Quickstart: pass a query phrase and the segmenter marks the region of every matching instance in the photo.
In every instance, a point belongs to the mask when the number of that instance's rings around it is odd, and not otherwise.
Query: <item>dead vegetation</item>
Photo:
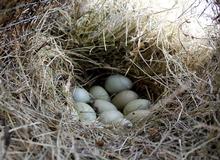
[[[18,14],[10,21],[4,22],[0,29],[1,34],[0,65],[0,159],[132,159],[203,159],[220,159],[220,104],[218,87],[218,65],[219,61],[217,41],[218,31],[214,37],[207,37],[209,44],[203,43],[195,38],[180,32],[178,23],[157,23],[162,15],[145,13],[126,10],[128,2],[121,2],[99,1],[90,6],[80,1],[42,1],[30,2],[19,2],[12,9]],[[104,126],[98,123],[90,126],[84,126],[76,120],[77,114],[74,108],[74,103],[71,98],[71,87],[78,83],[86,88],[97,83],[103,83],[104,78],[113,73],[125,74],[135,82],[136,91],[153,102],[152,114],[132,129],[125,129],[112,126]],[[218,4],[211,1],[210,5],[217,8]],[[2,13],[9,10],[2,8]]]

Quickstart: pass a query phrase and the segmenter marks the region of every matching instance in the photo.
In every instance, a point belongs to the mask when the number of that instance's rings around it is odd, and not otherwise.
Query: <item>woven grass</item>
[[[204,33],[198,35],[191,34],[187,20],[192,19],[191,11],[202,4],[199,0],[191,4],[189,0],[185,5],[189,4],[187,10],[182,11],[178,19],[171,21],[169,16],[176,12],[175,8],[184,4],[180,2],[169,9],[159,10],[148,7],[152,2],[139,1],[135,4],[131,1],[122,1],[114,2],[108,1],[95,1],[91,3],[84,1],[48,1],[17,3],[14,7],[10,6],[17,16],[12,17],[1,26],[0,73],[0,158],[11,159],[170,159],[220,159],[220,118],[218,82],[217,78],[218,64],[218,25],[214,21],[212,26],[203,29]],[[71,90],[74,85],[81,85],[87,89],[95,84],[103,84],[106,77],[114,73],[118,73],[128,76],[134,83],[134,89],[140,96],[151,100],[153,104],[150,116],[146,116],[143,120],[130,129],[108,125],[104,125],[98,122],[88,126],[81,124],[78,120],[77,113],[74,108],[74,102],[71,97]],[[218,2],[211,1],[206,4],[218,13]],[[4,13],[9,11],[4,9]],[[205,10],[201,14],[205,14]]]

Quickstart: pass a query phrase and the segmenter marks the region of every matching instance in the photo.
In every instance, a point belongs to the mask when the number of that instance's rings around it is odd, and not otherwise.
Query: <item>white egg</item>
[[[107,111],[117,110],[117,108],[111,103],[107,101],[99,99],[95,100],[93,105],[96,109],[97,107],[98,113],[101,113]]]
[[[110,97],[104,88],[100,86],[93,86],[92,88],[91,86],[90,93],[93,97],[95,99],[104,99],[102,100],[110,101]]]
[[[143,99],[136,99],[132,101],[131,101],[124,107],[123,111],[124,115],[126,115],[136,110],[145,110],[149,108],[151,103],[150,102],[149,100]]]
[[[118,122],[120,120],[123,118],[123,114],[120,112],[116,110],[111,110],[113,111],[106,111],[101,113],[99,119],[101,122],[105,124]]]
[[[91,97],[89,93],[83,88],[78,87],[74,87],[72,94],[73,94],[73,99],[77,102],[83,102],[87,103],[91,101]]]
[[[150,111],[148,110],[137,110],[135,111],[134,111],[130,113],[126,116],[125,117],[126,119],[131,121],[132,123],[136,123],[140,122],[146,118],[146,117],[150,115]]]
[[[82,102],[77,102],[75,106],[79,116],[79,118],[81,121],[82,122],[92,123],[93,122],[96,120],[96,114],[92,107],[91,106],[87,104]]]
[[[131,89],[132,87],[132,81],[126,77],[118,74],[114,75],[112,75],[107,78],[105,82],[105,89],[110,93],[115,93],[125,90]]]
[[[130,90],[126,90],[121,92],[120,92],[117,94],[115,96],[112,100],[112,102],[119,110],[123,110],[123,109],[125,106],[126,105],[131,101],[132,101],[138,98],[138,95],[134,92]]]

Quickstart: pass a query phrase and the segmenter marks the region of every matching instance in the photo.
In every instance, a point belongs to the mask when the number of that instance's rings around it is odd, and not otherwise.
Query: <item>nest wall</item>
[[[8,22],[1,26],[1,40],[2,44],[0,64],[1,74],[0,84],[1,142],[2,151],[0,156],[10,159],[37,159],[41,158],[50,159],[130,159],[152,158],[165,159],[184,159],[200,157],[211,159],[219,159],[219,103],[217,97],[218,92],[213,82],[215,71],[218,67],[213,54],[217,46],[215,44],[217,37],[202,41],[181,32],[180,25],[184,20],[180,20],[176,23],[163,23],[159,20],[161,15],[150,12],[141,12],[144,8],[138,10],[129,10],[128,2],[112,2],[108,1],[89,3],[82,1],[66,1],[54,2],[35,2],[37,12],[26,11],[25,5],[21,10],[17,10],[20,14],[15,19],[19,22],[22,17],[31,21],[25,23]],[[98,83],[102,84],[107,76],[114,73],[119,73],[127,76],[133,80],[136,90],[143,97],[150,99],[154,104],[154,108],[150,117],[130,130],[97,124],[90,126],[84,126],[78,122],[77,115],[71,95],[71,90],[74,85],[80,85],[86,88]],[[37,19],[30,20],[36,13]],[[34,13],[29,18],[27,13]]]

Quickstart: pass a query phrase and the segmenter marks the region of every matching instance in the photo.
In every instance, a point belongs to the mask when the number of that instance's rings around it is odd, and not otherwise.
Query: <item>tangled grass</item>
[[[220,118],[218,82],[214,80],[218,67],[218,47],[217,42],[218,38],[217,25],[212,28],[215,33],[214,37],[196,38],[182,32],[179,25],[184,23],[186,16],[172,23],[163,17],[172,9],[154,13],[151,9],[141,8],[137,10],[131,8],[132,1],[95,1],[91,3],[80,1],[64,1],[47,1],[18,3],[9,10],[17,13],[12,19],[1,26],[0,73],[0,159],[133,159],[220,159]],[[150,115],[130,129],[121,128],[110,125],[106,126],[98,122],[89,126],[85,126],[78,121],[77,113],[74,108],[74,103],[71,98],[71,88],[75,85],[81,85],[87,88],[97,83],[102,84],[105,77],[113,73],[124,74],[133,80],[135,89],[141,96],[151,100],[153,104]],[[190,7],[195,8],[201,1],[197,1]],[[209,2],[213,7],[217,7],[219,3]]]

